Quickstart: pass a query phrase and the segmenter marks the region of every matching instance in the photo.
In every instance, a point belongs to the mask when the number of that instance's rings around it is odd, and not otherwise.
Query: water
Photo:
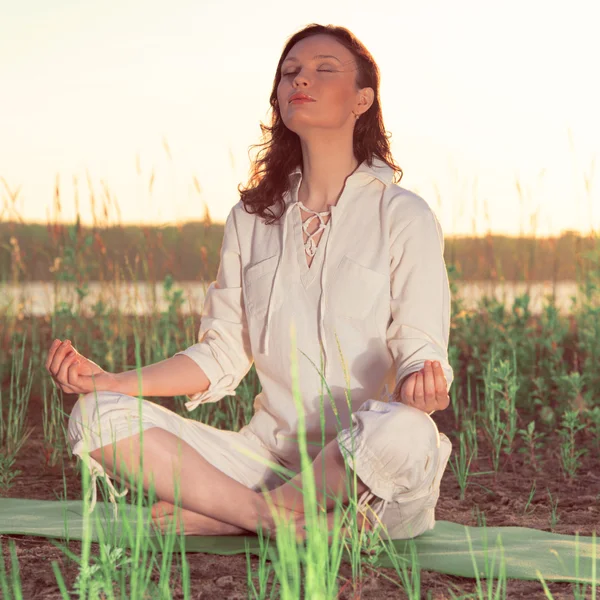
[[[112,310],[118,310],[125,314],[147,315],[151,313],[154,304],[158,313],[168,310],[168,304],[161,282],[154,285],[148,282],[110,284],[99,282],[91,282],[88,287],[88,294],[82,302],[81,310],[84,316],[93,316],[92,306],[100,299]],[[16,314],[41,316],[53,313],[56,301],[65,302],[76,309],[78,301],[75,284],[69,283],[55,284],[51,282],[29,282],[15,285],[0,282],[0,314],[12,315]],[[534,314],[540,314],[543,305],[549,302],[544,297],[553,293],[553,281],[541,282],[512,282],[498,283],[490,281],[457,282],[458,298],[464,299],[466,309],[474,308],[484,296],[494,297],[510,310],[516,295],[521,295],[529,289],[530,299],[530,311]],[[211,282],[177,282],[171,290],[182,289],[184,301],[181,311],[185,314],[192,312],[200,313],[206,289]],[[583,294],[577,289],[577,281],[559,281],[555,285],[556,303],[561,314],[571,313],[571,297],[576,296],[579,301]]]

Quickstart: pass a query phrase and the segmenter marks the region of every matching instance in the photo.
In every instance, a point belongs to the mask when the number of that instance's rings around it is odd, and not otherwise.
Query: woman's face
[[[320,34],[300,40],[290,50],[281,65],[281,79],[277,89],[277,97],[282,120],[289,129],[299,134],[309,128],[317,128],[338,129],[349,123],[354,127],[355,117],[353,112],[357,112],[361,91],[356,89],[355,82],[357,64],[351,52],[332,37],[325,34]],[[315,102],[289,103],[290,96],[297,91],[308,94]],[[320,58],[315,55],[329,55],[334,57]]]

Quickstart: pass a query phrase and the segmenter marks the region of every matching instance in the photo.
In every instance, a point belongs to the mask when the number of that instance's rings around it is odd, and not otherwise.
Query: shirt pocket
[[[245,303],[248,314],[255,318],[259,318],[265,315],[267,310],[275,273],[279,258],[279,254],[277,254],[246,267],[244,276],[245,290]]]
[[[389,281],[385,275],[362,265],[358,263],[347,255],[345,255],[337,268],[332,280],[329,295],[328,306],[335,315],[347,318],[364,320],[371,314],[376,301],[385,288]]]

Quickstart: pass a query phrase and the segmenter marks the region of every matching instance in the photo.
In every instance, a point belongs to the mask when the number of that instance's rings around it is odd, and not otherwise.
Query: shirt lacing
[[[305,250],[310,257],[314,256],[317,250],[317,246],[312,236],[314,236],[326,228],[330,221],[326,223],[323,221],[323,217],[331,214],[331,209],[320,212],[308,208],[298,199],[298,203],[302,208],[302,209],[312,214],[309,218],[304,221],[302,225],[303,231],[307,234],[308,238],[304,244]],[[316,231],[309,233],[308,228],[310,224],[315,217],[319,218],[320,224]]]

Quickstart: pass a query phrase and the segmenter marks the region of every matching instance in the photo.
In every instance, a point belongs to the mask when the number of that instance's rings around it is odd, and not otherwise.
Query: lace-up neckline
[[[303,240],[305,251],[309,257],[314,257],[318,246],[313,238],[317,234],[326,229],[330,221],[324,222],[323,217],[330,216],[331,214],[331,208],[328,210],[319,212],[306,207],[300,200],[296,201],[301,209],[313,214],[302,223],[303,232],[308,236],[306,241]],[[320,222],[319,226],[314,232],[309,233],[308,229],[311,223],[314,218],[318,218]]]

